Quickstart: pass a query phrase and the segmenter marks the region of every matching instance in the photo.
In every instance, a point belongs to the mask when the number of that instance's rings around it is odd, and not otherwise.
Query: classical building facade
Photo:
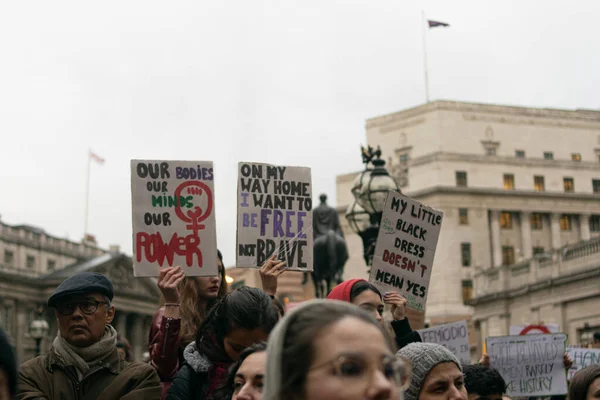
[[[27,360],[35,355],[35,342],[29,334],[29,326],[34,319],[44,318],[48,323],[50,328],[48,335],[42,339],[41,346],[42,352],[49,349],[58,330],[54,311],[45,307],[45,302],[63,280],[76,273],[86,271],[100,272],[108,276],[113,283],[115,290],[114,304],[117,310],[116,317],[113,324],[119,333],[130,341],[135,358],[139,359],[147,347],[148,333],[152,318],[157,309],[160,293],[154,281],[149,278],[134,278],[131,258],[119,252],[117,248],[106,251],[97,247],[91,239],[79,243],[52,236],[38,228],[24,225],[13,226],[0,222],[0,326],[7,333],[15,348],[20,362]]]
[[[465,303],[473,298],[475,271],[517,264],[532,257],[600,236],[600,111],[543,109],[442,101],[436,101],[425,105],[366,120],[367,145],[380,146],[389,171],[398,181],[403,193],[444,212],[444,220],[437,248],[426,310],[426,319],[431,325],[472,317],[473,307]],[[358,172],[337,176],[337,209],[340,214],[351,255],[345,271],[346,277],[366,277],[360,238],[351,232],[343,215],[353,200],[351,188]]]

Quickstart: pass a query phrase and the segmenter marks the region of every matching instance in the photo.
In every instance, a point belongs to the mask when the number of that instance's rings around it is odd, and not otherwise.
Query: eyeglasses
[[[368,386],[373,376],[373,364],[367,360],[363,354],[357,353],[343,354],[334,359],[317,366],[310,368],[310,370],[315,370],[330,366],[333,367],[335,375],[348,380],[359,381]],[[379,369],[386,379],[396,384],[403,390],[407,388],[410,382],[411,370],[410,364],[399,357],[393,356],[384,356],[380,362]]]
[[[104,301],[90,300],[83,300],[79,301],[67,302],[56,304],[56,309],[61,315],[66,316],[72,315],[77,307],[81,310],[83,314],[88,315],[94,314],[97,311],[100,304],[108,304]]]

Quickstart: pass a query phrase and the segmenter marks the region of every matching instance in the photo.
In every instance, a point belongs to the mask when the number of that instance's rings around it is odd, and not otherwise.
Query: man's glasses
[[[373,364],[368,361],[362,354],[357,353],[355,354],[345,354],[315,367],[310,368],[310,370],[320,369],[329,366],[333,367],[334,374],[342,378],[355,381],[361,381],[363,384],[368,385],[373,376]],[[378,367],[386,379],[396,384],[403,390],[409,385],[411,372],[410,364],[399,357],[393,356],[386,356],[382,358]]]
[[[108,304],[104,301],[90,300],[83,300],[81,301],[74,301],[70,302],[58,303],[55,308],[61,315],[66,316],[72,315],[75,311],[78,306],[83,314],[88,315],[94,314],[97,311],[100,304]]]

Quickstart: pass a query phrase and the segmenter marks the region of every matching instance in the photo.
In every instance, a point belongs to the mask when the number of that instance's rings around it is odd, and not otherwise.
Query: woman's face
[[[262,329],[255,329],[251,330],[242,328],[233,328],[230,333],[225,336],[223,341],[224,345],[224,349],[232,361],[236,361],[238,360],[242,351],[254,344],[263,341],[267,341],[269,334]]]
[[[221,261],[218,258],[218,265],[219,273],[217,276],[201,277],[196,277],[198,284],[199,294],[199,298],[206,301],[213,300],[217,299],[219,292],[220,286],[222,282],[222,276],[224,267]]]
[[[352,304],[356,305],[361,308],[368,312],[381,323],[383,320],[382,316],[384,308],[384,305],[379,295],[371,290],[365,290],[353,299]]]
[[[264,375],[266,367],[266,352],[262,351],[251,354],[247,357],[240,366],[234,378],[234,392],[232,400],[261,400],[262,396]]]
[[[421,387],[419,396],[419,400],[467,400],[467,392],[464,383],[464,376],[455,363],[451,362],[445,362],[435,366],[427,375]]]
[[[305,386],[305,400],[326,399],[330,400],[377,399],[382,400],[399,398],[400,390],[394,379],[395,356],[390,350],[380,329],[355,317],[346,317],[328,327],[313,342],[313,359],[307,375]]]
[[[589,387],[588,389],[587,396],[586,400],[595,400],[600,399],[600,378],[596,378]]]

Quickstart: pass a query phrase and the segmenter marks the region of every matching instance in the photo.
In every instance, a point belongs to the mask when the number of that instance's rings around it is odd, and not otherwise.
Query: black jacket
[[[196,350],[195,342],[193,342],[184,349],[184,363],[174,379],[165,400],[180,400],[197,399],[202,400],[206,399],[207,392],[210,385],[208,373],[212,363]]]
[[[395,320],[391,322],[391,324],[395,334],[395,340],[399,350],[411,343],[418,342],[423,342],[418,332],[411,329],[409,322],[407,317],[402,320]]]

